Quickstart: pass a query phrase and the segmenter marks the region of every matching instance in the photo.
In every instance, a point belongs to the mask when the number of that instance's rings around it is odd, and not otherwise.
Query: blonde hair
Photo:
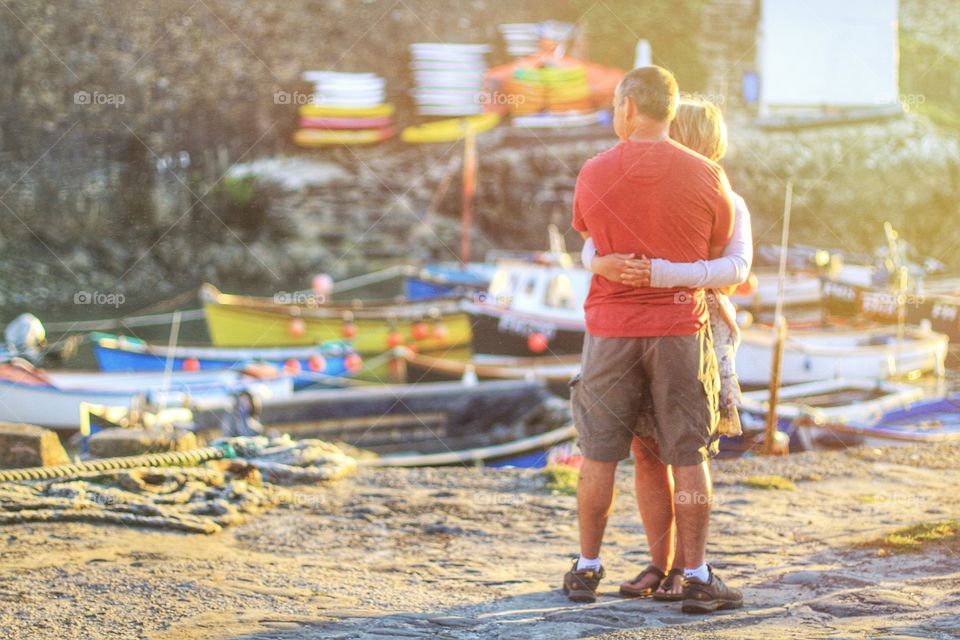
[[[670,126],[670,138],[713,161],[718,162],[724,157],[727,147],[727,130],[721,111],[715,104],[707,100],[695,97],[684,97],[679,104],[676,114]]]

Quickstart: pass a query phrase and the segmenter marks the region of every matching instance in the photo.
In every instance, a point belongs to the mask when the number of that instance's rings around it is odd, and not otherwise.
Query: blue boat
[[[827,422],[818,424],[811,422],[801,424],[801,429],[813,443],[823,443],[834,446],[841,442],[846,446],[885,446],[914,443],[960,442],[960,394],[955,393],[922,401],[884,413],[878,419],[866,420]]]
[[[436,263],[427,265],[408,275],[404,283],[404,295],[407,299],[416,301],[470,294],[483,291],[489,286],[493,271],[493,266],[485,263],[472,263],[461,265]]]
[[[91,333],[90,338],[99,367],[103,372],[163,372],[170,360],[173,371],[207,371],[229,369],[253,362],[257,362],[288,370],[293,367],[295,390],[311,386],[339,386],[344,378],[355,374],[361,362],[348,342],[330,341],[309,347],[259,348],[227,348],[204,346],[182,346],[170,347],[148,343],[138,338],[102,333]]]

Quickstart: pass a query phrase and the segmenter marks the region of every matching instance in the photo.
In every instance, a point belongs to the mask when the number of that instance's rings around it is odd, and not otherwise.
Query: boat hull
[[[194,366],[201,371],[215,371],[235,368],[251,362],[264,363],[283,371],[295,362],[297,371],[304,373],[300,376],[295,376],[294,382],[296,389],[350,375],[346,365],[347,357],[352,350],[341,348],[329,348],[321,347],[258,349],[226,349],[214,347],[176,347],[168,359],[169,348],[148,344],[136,339],[128,339],[105,335],[95,335],[91,337],[94,354],[102,372],[164,372],[169,365],[171,371],[184,371]],[[318,369],[317,358],[322,360],[322,369]]]
[[[296,437],[317,437],[330,441],[337,441],[377,453],[380,457],[365,463],[376,466],[428,466],[474,462],[485,463],[524,458],[546,452],[550,447],[573,438],[568,405],[548,393],[539,383],[520,381],[508,381],[465,385],[457,383],[429,383],[413,385],[388,385],[361,389],[305,391],[291,398],[264,402],[262,421],[268,428],[289,433]]]
[[[223,347],[239,347],[252,345],[273,346],[298,346],[313,345],[329,340],[344,339],[344,320],[340,318],[312,317],[298,314],[295,307],[280,306],[275,310],[209,303],[204,306],[209,333],[214,344]],[[428,326],[427,336],[418,340],[414,335],[414,325],[422,320],[415,318],[370,318],[356,317],[353,321],[356,336],[351,340],[354,350],[363,355],[376,355],[391,349],[390,336],[392,331],[398,332],[404,344],[413,345],[424,352],[469,345],[472,335],[468,316],[462,312],[444,313],[436,320],[425,320]],[[297,331],[291,331],[292,321],[302,321]],[[443,324],[444,332],[437,332],[437,324]]]
[[[781,362],[781,384],[789,385],[841,377],[850,378],[886,378],[891,376],[942,371],[948,348],[948,337],[937,333],[907,329],[898,345],[896,329],[885,328],[877,330],[819,329],[789,331]],[[748,387],[768,385],[770,378],[773,344],[772,330],[753,328],[743,332],[736,358],[737,371],[741,384]]]
[[[475,353],[511,356],[527,356],[538,355],[531,351],[529,344],[530,336],[534,334],[541,334],[548,339],[545,354],[558,355],[568,355],[582,353],[585,329],[557,323],[550,320],[513,312],[509,310],[481,305],[469,305],[470,322],[473,329],[473,345]]]
[[[199,409],[212,411],[229,408],[234,403],[234,394],[246,389],[263,398],[278,398],[292,395],[292,380],[286,377],[268,380],[250,380],[233,371],[222,371],[215,373],[172,374],[167,385],[162,374],[113,374],[68,372],[49,374],[54,386],[30,384],[0,378],[0,421],[27,423],[67,432],[79,430],[82,404],[129,407],[147,393],[153,402],[165,406],[180,406],[187,400]]]

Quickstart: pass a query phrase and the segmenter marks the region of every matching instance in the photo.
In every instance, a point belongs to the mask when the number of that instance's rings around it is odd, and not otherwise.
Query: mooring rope
[[[107,458],[76,463],[39,467],[5,470],[0,470],[0,482],[14,482],[63,478],[84,473],[143,467],[186,466],[196,466],[206,461],[234,457],[235,453],[228,447],[206,447],[179,452],[168,452],[125,457]]]

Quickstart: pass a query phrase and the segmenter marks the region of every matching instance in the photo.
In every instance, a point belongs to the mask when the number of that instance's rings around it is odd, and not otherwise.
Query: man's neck
[[[628,137],[628,141],[641,142],[654,142],[666,140],[669,136],[669,124],[648,121],[644,123],[638,123],[632,132]]]

